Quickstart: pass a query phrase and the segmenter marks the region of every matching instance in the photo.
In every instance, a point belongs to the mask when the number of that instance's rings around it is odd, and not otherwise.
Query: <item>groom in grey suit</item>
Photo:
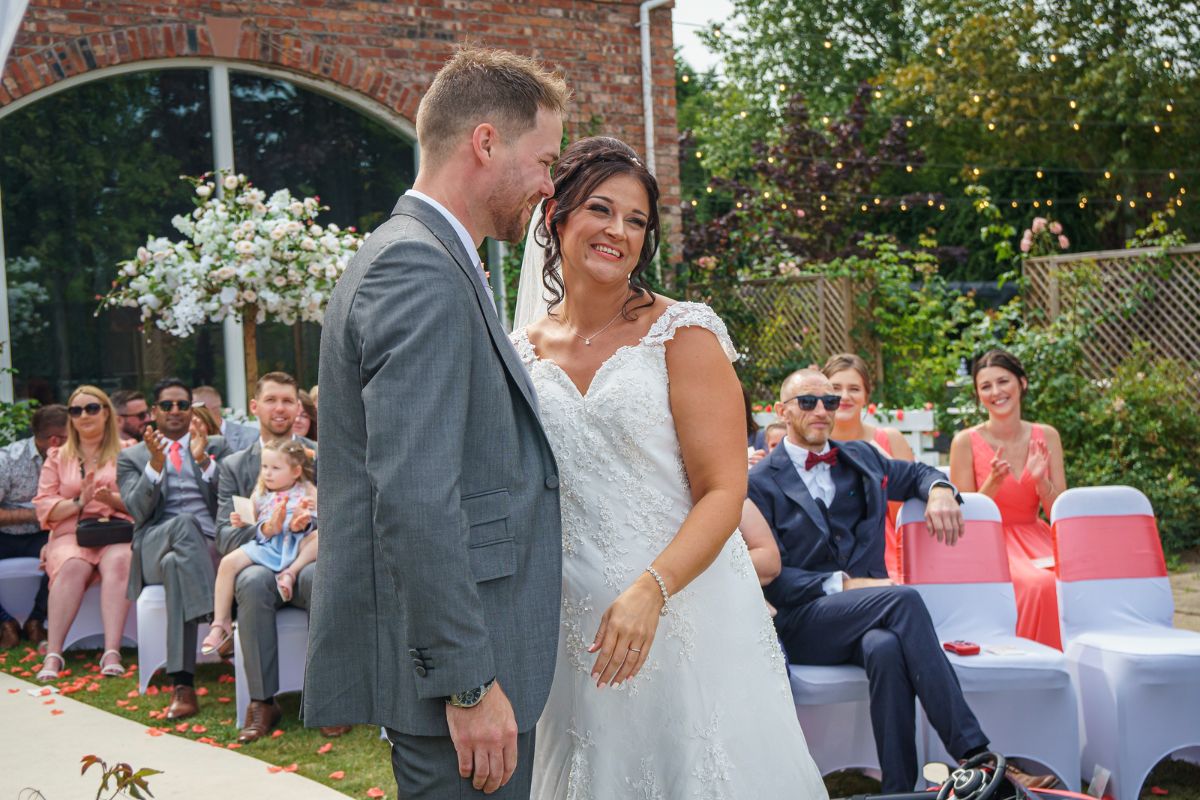
[[[310,610],[310,636],[303,711],[307,726],[368,722],[387,726],[399,798],[460,798],[481,791],[498,797],[529,797],[534,729],[550,690],[559,633],[561,531],[556,464],[538,418],[532,387],[497,315],[476,250],[486,235],[514,242],[523,235],[534,205],[554,192],[549,168],[559,154],[566,85],[530,60],[507,52],[463,48],[442,68],[420,105],[417,120],[421,167],[414,186],[357,253],[334,291],[326,313],[320,354],[322,458],[319,504],[321,544]]]

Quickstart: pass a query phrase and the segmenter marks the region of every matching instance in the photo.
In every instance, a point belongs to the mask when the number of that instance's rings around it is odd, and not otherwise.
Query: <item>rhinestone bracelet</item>
[[[650,573],[658,585],[663,598],[663,606],[660,612],[660,616],[666,616],[668,612],[668,603],[670,596],[666,586],[665,582],[661,576],[653,566],[646,567],[646,572]]]

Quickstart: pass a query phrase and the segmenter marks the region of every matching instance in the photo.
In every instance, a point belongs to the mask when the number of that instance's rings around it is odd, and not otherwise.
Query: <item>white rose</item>
[[[144,247],[139,247],[137,251],[137,260],[143,264],[148,263],[151,257],[151,252]]]
[[[313,263],[308,266],[307,270],[310,275],[319,278],[325,274],[325,269],[320,263]]]
[[[294,201],[288,206],[288,211],[294,216],[301,216],[304,212],[304,205],[298,201]]]
[[[301,249],[309,251],[315,251],[317,248],[317,242],[310,237],[304,237],[300,244]]]
[[[202,184],[196,187],[195,193],[202,198],[208,198],[212,193],[212,186],[209,184]]]
[[[288,234],[293,234],[298,233],[303,229],[303,225],[297,221],[293,220],[285,223],[285,228]]]
[[[222,185],[227,191],[231,191],[237,188],[238,184],[238,176],[234,175],[225,175],[222,181]]]
[[[336,265],[331,265],[325,268],[325,272],[326,278],[330,280],[336,280],[339,274],[339,271]]]
[[[243,302],[248,303],[252,303],[256,301],[258,297],[256,292],[252,290],[246,290],[242,292],[241,298]]]
[[[122,268],[121,272],[125,275],[131,277],[137,275],[138,271],[136,266],[132,263],[128,263]]]
[[[276,275],[272,280],[273,284],[278,287],[284,287],[287,283],[287,279],[281,275]]]
[[[238,241],[235,247],[236,252],[242,255],[251,255],[254,251],[254,246],[253,242],[242,240],[243,241]]]

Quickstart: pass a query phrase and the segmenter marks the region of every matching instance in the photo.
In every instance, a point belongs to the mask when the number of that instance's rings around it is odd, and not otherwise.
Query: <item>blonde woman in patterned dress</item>
[[[537,731],[532,797],[544,800],[596,798],[826,798],[826,792],[796,719],[784,663],[745,543],[735,532],[746,491],[743,412],[739,386],[731,363],[737,356],[722,321],[704,304],[674,302],[651,292],[642,275],[654,255],[658,237],[657,185],[630,148],[613,138],[579,140],[565,151],[556,172],[556,193],[536,220],[523,272],[517,322],[528,321],[528,297],[549,296],[549,313],[514,333],[515,345],[537,388],[543,422],[560,468],[564,558],[562,625],[553,687]]]

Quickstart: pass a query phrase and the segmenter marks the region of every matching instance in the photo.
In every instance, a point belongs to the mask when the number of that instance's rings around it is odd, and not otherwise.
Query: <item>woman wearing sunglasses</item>
[[[48,651],[37,677],[41,681],[56,680],[65,663],[61,654],[66,636],[78,612],[85,590],[98,579],[101,584],[101,607],[105,650],[99,662],[101,675],[118,677],[124,673],[119,647],[130,604],[127,594],[131,550],[129,542],[94,548],[80,547],[75,532],[80,519],[107,518],[131,519],[119,494],[116,479],[116,462],[121,446],[114,407],[105,392],[93,386],[77,387],[68,400],[69,428],[66,442],[59,448],[49,452],[41,474],[34,503],[40,525],[52,532],[42,555],[49,581],[48,614]]]
[[[901,432],[893,428],[870,425],[863,421],[863,413],[870,400],[871,384],[870,371],[865,361],[855,354],[844,353],[831,356],[821,370],[830,381],[835,392],[842,398],[834,418],[834,427],[830,437],[837,441],[863,440],[873,444],[890,458],[914,462],[913,452]],[[899,545],[895,530],[895,520],[902,502],[891,501],[886,519],[885,565],[890,576],[899,578]]]

